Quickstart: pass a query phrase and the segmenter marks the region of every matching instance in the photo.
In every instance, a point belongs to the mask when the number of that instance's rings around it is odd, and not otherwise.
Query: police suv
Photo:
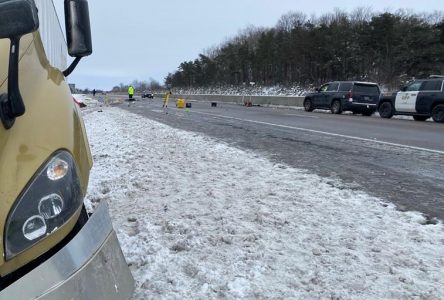
[[[379,113],[382,118],[390,118],[394,115],[406,115],[413,116],[414,120],[419,121],[424,121],[431,117],[436,122],[444,123],[444,76],[438,75],[433,75],[428,79],[416,80],[404,87],[398,92],[386,94],[382,94],[378,103],[377,108]]]

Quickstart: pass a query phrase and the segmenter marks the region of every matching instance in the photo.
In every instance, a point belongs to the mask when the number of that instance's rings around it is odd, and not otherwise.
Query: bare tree
[[[276,29],[281,30],[287,32],[291,32],[294,28],[298,27],[302,27],[306,22],[307,18],[306,14],[299,12],[290,11],[290,12],[285,14],[281,17],[277,23],[276,28]]]

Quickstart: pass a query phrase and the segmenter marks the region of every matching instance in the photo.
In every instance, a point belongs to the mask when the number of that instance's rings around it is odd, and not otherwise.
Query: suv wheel
[[[428,119],[430,117],[424,116],[414,115],[413,118],[415,121],[424,121]]]
[[[304,107],[305,111],[310,112],[314,110],[312,100],[310,99],[306,99],[304,102]]]
[[[434,107],[432,111],[432,118],[435,122],[444,123],[444,104],[439,104]]]
[[[378,111],[381,117],[384,118],[391,118],[394,114],[393,109],[393,105],[390,103],[392,102],[383,102],[379,107]]]
[[[332,114],[340,114],[342,113],[342,109],[341,102],[338,100],[334,100],[331,105],[330,111],[331,109]]]

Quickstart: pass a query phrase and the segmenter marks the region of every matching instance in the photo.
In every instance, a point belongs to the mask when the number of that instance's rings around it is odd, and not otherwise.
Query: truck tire
[[[424,121],[428,119],[429,117],[426,116],[414,115],[413,118],[415,121]]]
[[[439,104],[434,107],[432,111],[432,119],[436,122],[440,123],[444,123],[444,104]]]
[[[394,114],[393,109],[393,104],[392,106],[391,102],[385,101],[387,102],[383,102],[379,107],[378,111],[381,117],[384,118],[389,118],[393,117]]]
[[[310,112],[312,112],[314,110],[312,100],[310,99],[305,99],[304,101],[304,105],[303,103],[305,111]]]
[[[331,105],[331,108],[330,109],[332,114],[341,114],[342,112],[342,106],[340,101],[338,100],[334,100]]]

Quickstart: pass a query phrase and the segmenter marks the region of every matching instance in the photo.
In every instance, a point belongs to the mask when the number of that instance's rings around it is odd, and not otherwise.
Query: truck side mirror
[[[15,119],[25,113],[25,107],[20,93],[18,73],[19,65],[19,56],[20,40],[23,35],[36,31],[39,26],[38,11],[36,6],[34,0],[0,0],[0,38],[10,38],[9,66],[8,71],[8,94],[0,94],[0,117],[5,129],[9,129],[13,126]]]
[[[65,16],[65,24],[68,48],[68,52],[71,57],[75,57],[75,59],[67,69],[63,73],[65,77],[69,76],[75,68],[82,57],[92,54],[92,44],[90,23],[89,16],[88,2],[85,0],[65,0],[64,4]]]
[[[71,57],[83,57],[92,54],[92,44],[90,23],[89,16],[88,2],[85,0],[65,0],[64,4],[65,14],[65,21],[67,40],[68,48],[68,52]]]
[[[0,0],[0,39],[7,38],[20,37],[25,34],[33,32],[37,30],[39,26],[38,13],[37,9],[33,0]]]
[[[402,86],[401,85],[400,91],[406,92],[404,91],[406,91],[408,86],[406,85]]]

